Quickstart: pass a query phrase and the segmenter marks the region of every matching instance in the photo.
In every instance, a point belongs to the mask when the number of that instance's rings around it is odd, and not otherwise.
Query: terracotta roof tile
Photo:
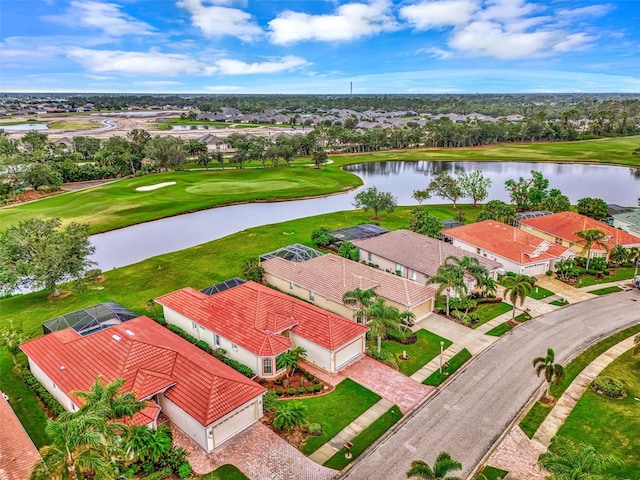
[[[465,256],[471,256],[477,258],[481,265],[485,266],[490,272],[502,267],[500,263],[465,251],[448,243],[409,230],[401,229],[372,238],[354,241],[354,246],[390,260],[430,277],[436,274],[438,269],[448,256],[460,257]],[[449,229],[443,232],[448,235]]]
[[[372,288],[378,296],[411,308],[434,297],[435,291],[432,287],[428,287],[402,277],[350,260],[332,254],[328,254],[301,262],[291,262],[278,257],[267,260],[261,263],[265,271],[301,286],[335,302],[342,303],[342,298],[345,292],[359,288],[363,290]]]
[[[331,350],[366,332],[367,328],[290,296],[254,282],[247,282],[211,296],[194,294],[195,290],[187,288],[159,297],[156,301],[161,304],[200,324],[236,344],[259,356],[275,356],[289,349],[292,341],[281,333],[288,330]]]
[[[262,387],[158,324],[147,317],[139,317],[124,323],[83,337],[74,332],[70,335],[67,329],[51,333],[22,344],[21,349],[67,394],[74,390],[89,390],[99,374],[106,383],[120,377],[127,379],[123,391],[138,387],[137,399],[145,398],[168,387],[164,394],[205,427],[265,391]],[[81,404],[78,399],[71,397],[77,405]]]
[[[23,480],[29,478],[32,468],[40,459],[39,453],[8,402],[7,402],[0,393],[0,479],[5,480]]]
[[[575,234],[576,232],[589,229],[599,229],[605,232],[610,238],[608,242],[609,250],[616,245],[622,245],[626,247],[635,246],[640,246],[640,238],[596,220],[589,217],[572,212],[566,211],[540,217],[523,220],[519,221],[523,227],[529,226],[546,233],[577,244],[582,244],[583,240]],[[592,250],[602,250],[600,246],[593,245]]]
[[[444,233],[446,235],[520,264],[536,263],[546,259],[558,258],[570,251],[570,249],[542,239],[528,232],[494,220],[486,220],[475,223],[449,229]]]

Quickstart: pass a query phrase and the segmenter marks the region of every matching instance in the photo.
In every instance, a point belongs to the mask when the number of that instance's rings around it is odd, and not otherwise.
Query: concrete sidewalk
[[[336,453],[343,448],[346,443],[349,442],[381,416],[395,405],[385,399],[381,399],[375,404],[357,418],[321,447],[308,457],[313,461],[322,465]]]

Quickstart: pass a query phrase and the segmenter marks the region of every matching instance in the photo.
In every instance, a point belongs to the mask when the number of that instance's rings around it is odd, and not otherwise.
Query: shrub
[[[327,232],[331,231],[326,227],[320,227],[320,228],[313,230],[311,234],[311,241],[315,244],[324,247],[326,247],[334,241],[334,237],[333,237]]]
[[[309,394],[313,394],[314,392],[314,385],[312,385],[306,388],[306,392]]]
[[[276,395],[278,396],[282,396],[284,394],[284,390],[281,388],[277,388],[275,391]]]
[[[222,361],[226,364],[245,376],[249,378],[253,378],[254,374],[251,368],[235,360],[225,357]]]
[[[227,353],[225,349],[219,347],[212,350],[211,353],[214,357],[221,361],[225,358]]]
[[[168,477],[173,473],[172,469],[167,467],[153,473],[145,477],[142,477],[141,480],[160,480],[164,479]],[[152,467],[152,469],[156,467],[151,463]]]
[[[26,366],[20,369],[20,373],[26,383],[30,388],[56,416],[61,414],[65,411],[61,404],[45,389],[40,382],[29,370]]]
[[[263,398],[263,408],[265,412],[266,412],[270,411],[274,409],[276,405],[278,400],[277,399],[278,395],[276,393],[273,389],[269,389],[266,393]]]
[[[367,350],[367,354],[373,358],[380,361],[385,364],[393,368],[397,369],[398,367],[397,361],[393,353],[383,349],[378,353],[377,348],[371,348]]]
[[[306,392],[306,388],[304,387],[299,387],[298,390],[298,394],[300,395],[304,395]]]
[[[547,270],[546,273],[547,276],[552,276],[553,273],[552,270]]]
[[[623,397],[627,393],[622,382],[614,378],[605,376],[598,376],[592,383],[593,390],[600,394],[613,398],[619,398]]]
[[[102,273],[102,270],[95,268],[96,269],[91,269],[85,272],[84,276],[84,280],[87,282],[92,283],[96,283]]]
[[[295,390],[294,388],[290,388],[287,390],[287,394],[290,396],[296,395],[295,394]]]
[[[192,469],[191,465],[188,462],[182,463],[179,468],[177,473],[178,477],[182,479],[186,478],[191,475],[192,471]]]
[[[604,270],[603,272],[602,270],[602,274],[605,276],[608,276],[612,273],[608,270]]]
[[[321,384],[318,383],[314,385],[313,388],[316,393],[320,392],[323,388]]]
[[[260,264],[258,259],[254,258],[250,258],[245,261],[242,265],[242,269],[244,277],[248,280],[260,283],[262,280],[264,273],[264,268]]]
[[[322,435],[322,428],[320,424],[316,423],[310,423],[307,429],[309,434],[313,436],[318,436]]]
[[[198,339],[184,331],[184,330],[177,326],[172,324],[167,324],[167,328],[174,333],[175,333],[184,339],[193,344],[197,344]]]
[[[596,276],[598,272],[597,270],[590,268],[585,272],[589,275]]]
[[[193,344],[197,347],[208,353],[212,354],[214,352],[213,351],[206,341],[202,340],[198,340]]]
[[[188,452],[184,448],[180,447],[173,446],[166,454],[160,457],[159,463],[161,467],[166,467],[171,468],[173,472],[177,472],[182,465],[187,462]]]
[[[315,376],[311,373],[310,372],[306,372],[306,376],[309,381],[314,381],[316,380]]]

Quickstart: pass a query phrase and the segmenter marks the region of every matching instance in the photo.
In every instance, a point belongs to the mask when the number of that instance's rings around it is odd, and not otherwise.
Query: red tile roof
[[[285,294],[254,282],[247,282],[211,296],[187,288],[159,297],[156,301],[162,305],[183,315],[258,356],[275,356],[290,348],[291,340],[282,334],[286,329],[331,351],[365,332],[368,328]]]
[[[568,252],[569,248],[544,240],[532,234],[503,223],[492,220],[483,221],[446,230],[444,234],[458,240],[490,252],[519,264],[536,263],[545,260],[560,257]]]
[[[589,217],[572,212],[567,211],[520,221],[522,229],[529,226],[543,232],[580,245],[584,242],[582,239],[576,235],[576,232],[589,229],[600,229],[611,239],[607,242],[610,249],[617,245],[621,245],[626,247],[635,246],[640,246],[640,238],[596,220]],[[602,250],[600,246],[593,245],[592,250]]]
[[[433,298],[435,294],[435,289],[381,270],[331,254],[328,254],[301,262],[292,262],[276,256],[261,263],[266,272],[301,286],[335,302],[342,303],[342,298],[345,292],[359,288],[363,290],[372,288],[378,296],[411,308]]]
[[[265,391],[262,387],[148,318],[143,316],[83,337],[69,328],[23,343],[21,348],[45,373],[48,377],[79,406],[81,401],[69,394],[75,390],[88,391],[99,374],[107,382],[123,377],[126,381],[122,391],[136,391],[136,398],[142,399],[166,389],[164,395],[205,427]],[[140,413],[152,418],[155,412],[148,410]]]
[[[8,402],[7,402],[0,393],[0,479],[5,480],[23,480],[29,478],[32,468],[40,459],[39,453]]]

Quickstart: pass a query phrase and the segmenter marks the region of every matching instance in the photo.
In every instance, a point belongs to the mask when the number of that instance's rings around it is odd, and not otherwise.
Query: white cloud
[[[391,31],[397,29],[397,23],[390,11],[391,3],[387,0],[372,0],[368,3],[361,3],[357,2],[344,4],[338,7],[334,13],[315,15],[288,10],[283,12],[269,22],[270,31],[269,36],[272,43],[280,45],[288,45],[304,41],[343,42],[353,40],[387,31]]]
[[[553,50],[556,52],[564,52],[584,48],[590,44],[597,39],[597,37],[588,35],[582,32],[578,33],[567,35],[565,39],[560,41],[554,45]]]
[[[191,15],[191,20],[194,26],[198,27],[205,35],[213,37],[232,36],[248,41],[254,40],[262,34],[262,30],[252,19],[250,14],[242,10],[225,6],[235,2],[222,0],[214,1],[212,5],[204,5],[202,0],[179,0],[178,5],[188,11]]]
[[[279,73],[279,72],[295,70],[311,64],[300,57],[292,56],[286,56],[277,61],[271,61],[251,63],[247,63],[242,61],[231,59],[223,59],[217,60],[213,66],[207,69],[207,73],[213,74],[236,75],[265,74]]]
[[[558,15],[562,17],[572,17],[583,16],[596,17],[601,16],[606,14],[615,8],[615,6],[611,4],[600,4],[598,5],[592,5],[584,7],[580,7],[572,9],[564,9],[559,11]]]
[[[202,70],[202,64],[183,54],[167,54],[156,52],[137,52],[113,50],[94,50],[76,47],[68,50],[67,55],[70,59],[80,64],[91,72],[100,73],[117,73],[125,75],[150,75],[173,76],[184,74],[195,74]]]
[[[447,26],[463,25],[470,20],[479,7],[478,2],[471,0],[443,0],[439,1],[424,1],[420,3],[402,7],[399,12],[401,18],[405,19],[415,28],[419,30],[425,30]]]
[[[77,26],[101,30],[106,34],[111,36],[134,35],[150,35],[154,33],[154,28],[150,25],[144,22],[138,20],[126,14],[121,11],[121,6],[113,3],[108,3],[91,0],[79,0],[75,1],[71,1],[69,10],[65,13],[60,15],[52,15],[44,17],[47,20],[72,27]]]

